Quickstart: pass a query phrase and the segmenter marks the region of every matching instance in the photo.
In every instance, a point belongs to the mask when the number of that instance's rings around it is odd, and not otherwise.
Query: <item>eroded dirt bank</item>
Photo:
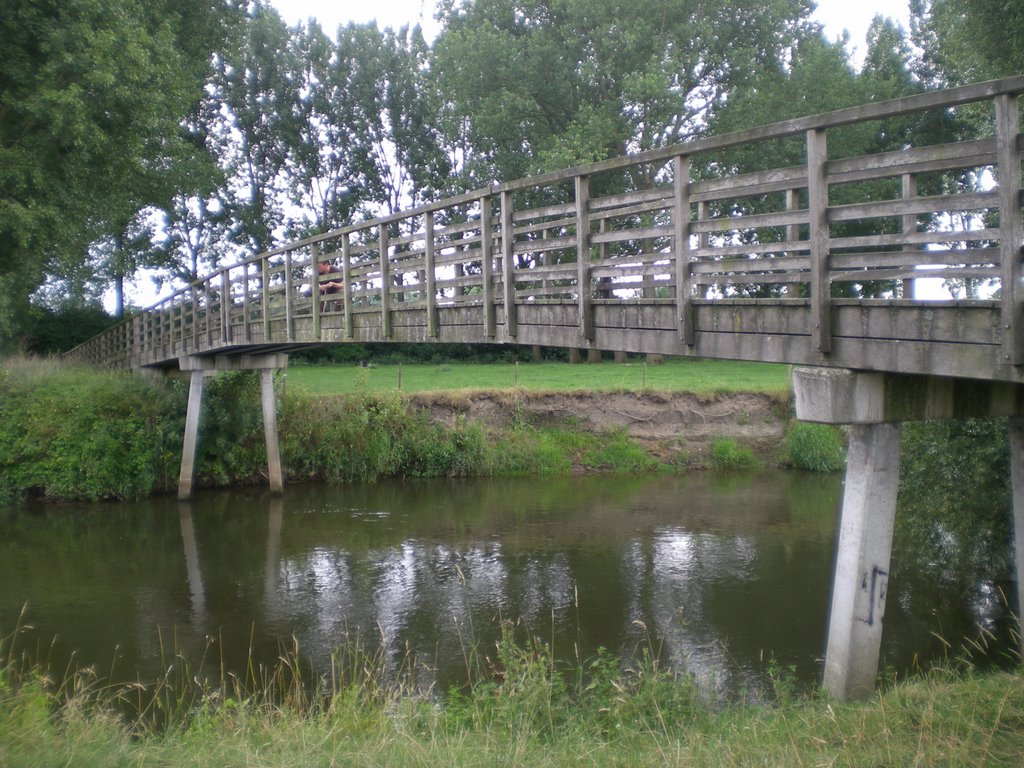
[[[412,403],[430,411],[432,419],[450,425],[460,418],[480,422],[492,428],[508,428],[517,422],[540,426],[565,426],[594,431],[624,430],[651,453],[668,460],[681,454],[698,459],[707,451],[712,441],[719,438],[732,438],[766,456],[780,450],[787,421],[791,416],[792,408],[788,398],[757,393],[743,393],[703,396],[686,393],[652,392],[534,393],[526,391],[493,393],[426,393],[411,396]]]

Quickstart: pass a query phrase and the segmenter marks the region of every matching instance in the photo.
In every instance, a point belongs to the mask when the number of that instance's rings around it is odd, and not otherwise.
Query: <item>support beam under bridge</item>
[[[888,581],[899,476],[901,423],[918,420],[979,417],[1010,417],[1011,468],[1013,480],[1014,530],[1018,592],[1017,610],[1024,638],[1024,416],[1024,385],[822,368],[797,368],[793,376],[797,418],[805,421],[851,425],[849,452],[834,573],[823,684],[827,691],[840,698],[862,697],[873,691],[877,672]]]
[[[276,408],[273,381],[274,371],[287,367],[287,354],[267,354],[261,355],[218,356],[207,357],[191,356],[178,359],[180,371],[190,372],[191,377],[178,488],[178,500],[186,500],[191,497],[194,479],[202,401],[206,378],[223,371],[236,370],[259,370],[261,378],[261,399],[266,446],[270,490],[275,493],[283,491],[283,475],[278,442]]]

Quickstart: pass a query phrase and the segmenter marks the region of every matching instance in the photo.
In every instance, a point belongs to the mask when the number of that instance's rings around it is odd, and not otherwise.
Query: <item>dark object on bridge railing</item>
[[[251,353],[335,342],[403,342],[508,343],[741,359],[1017,381],[1024,358],[1021,323],[1021,150],[1018,95],[1024,91],[1024,76],[812,116],[494,186],[290,244],[216,271],[74,350],[73,356],[109,366],[176,365],[179,356]],[[854,157],[828,158],[828,133],[835,128],[920,112],[945,113],[979,101],[991,103],[994,137]],[[805,164],[734,174],[722,158],[747,144],[784,140],[804,142]],[[926,301],[916,292],[926,278],[969,285],[965,300]],[[992,181],[969,191],[937,183],[954,172]],[[313,299],[314,285],[337,286],[338,307]],[[340,277],[320,284],[321,268],[340,264]]]

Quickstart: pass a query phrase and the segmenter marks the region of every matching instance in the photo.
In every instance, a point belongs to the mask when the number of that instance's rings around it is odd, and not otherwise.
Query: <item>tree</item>
[[[302,68],[291,42],[291,32],[276,11],[258,2],[242,27],[239,44],[220,58],[211,87],[212,95],[220,104],[210,138],[227,179],[222,202],[230,223],[230,237],[246,257],[269,250],[283,233],[287,192],[287,164],[299,141],[300,128],[296,106],[300,98]]]
[[[915,42],[922,50],[921,75],[933,85],[958,85],[1024,73],[1024,4],[1011,0],[910,0],[911,16]]]
[[[508,179],[684,141],[705,131],[711,114],[740,86],[757,80],[766,69],[777,64],[805,24],[811,5],[803,0],[751,0],[738,4],[721,0],[682,0],[673,3],[645,0],[625,4],[611,0],[443,0],[438,9],[444,28],[435,45],[433,63],[446,101],[455,107],[449,115],[449,128],[463,131],[473,152],[462,172],[473,179]]]
[[[0,338],[9,340],[16,331],[13,315],[27,316],[28,299],[48,276],[82,274],[89,263],[89,243],[119,236],[137,211],[168,191],[162,180],[182,146],[178,125],[200,93],[211,52],[233,7],[229,2],[211,4],[205,0],[8,0],[0,17],[0,39],[4,39],[4,54],[0,61]]]

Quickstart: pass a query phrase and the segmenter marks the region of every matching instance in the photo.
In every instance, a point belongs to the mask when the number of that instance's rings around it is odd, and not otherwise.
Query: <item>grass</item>
[[[371,655],[340,663],[312,689],[302,678],[300,660],[285,651],[276,670],[247,675],[244,682],[230,676],[175,699],[166,680],[188,680],[187,670],[173,658],[166,679],[150,687],[107,688],[85,672],[58,688],[37,672],[15,676],[11,664],[0,668],[0,764],[6,768],[61,766],[274,766],[541,766],[585,765],[602,766],[668,765],[681,766],[1018,766],[1024,735],[1024,676],[1020,672],[985,675],[936,669],[914,680],[893,684],[864,702],[837,702],[817,693],[799,696],[782,683],[774,703],[703,703],[692,680],[664,672],[648,655],[626,670],[607,652],[582,662],[577,670],[559,670],[541,642],[523,648],[505,639],[492,651],[494,660],[471,689],[431,695],[406,684],[385,682],[383,659]],[[158,703],[145,706],[146,718],[123,718],[124,702],[144,695]],[[149,724],[159,714],[160,728]]]
[[[646,389],[661,391],[685,391],[700,395],[741,392],[781,393],[789,390],[789,365],[736,361],[673,359],[659,364],[631,363],[571,364],[558,362],[477,364],[422,364],[382,365],[363,368],[352,365],[317,365],[295,364],[288,369],[288,385],[316,394],[349,393],[362,390],[381,391],[396,389],[411,393],[444,390],[503,390],[518,387],[533,391],[634,391]]]

